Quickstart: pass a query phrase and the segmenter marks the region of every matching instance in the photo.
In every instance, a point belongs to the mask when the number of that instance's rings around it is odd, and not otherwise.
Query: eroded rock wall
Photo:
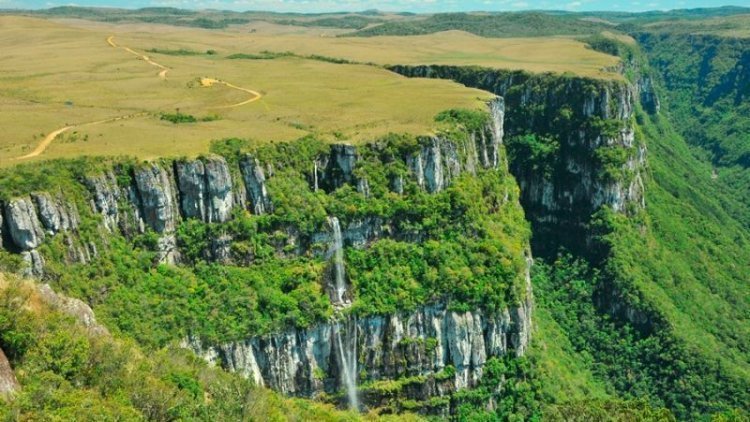
[[[510,170],[517,179],[522,195],[521,201],[534,229],[533,247],[537,255],[555,254],[560,246],[586,254],[591,240],[588,226],[591,215],[605,205],[616,212],[627,213],[644,206],[642,173],[645,166],[646,147],[635,137],[633,113],[639,90],[625,82],[479,68],[467,68],[452,66],[392,66],[391,70],[410,77],[424,77],[450,79],[466,85],[490,91],[505,98],[505,133],[511,152],[514,141],[532,136],[537,144],[545,144],[550,154],[511,154]],[[649,95],[651,85],[645,80],[639,95]]]

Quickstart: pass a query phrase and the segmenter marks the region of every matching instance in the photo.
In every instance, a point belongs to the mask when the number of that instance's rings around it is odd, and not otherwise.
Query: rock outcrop
[[[240,167],[246,189],[247,196],[252,208],[253,214],[260,215],[273,212],[273,205],[269,194],[266,187],[266,176],[260,163],[256,158],[250,155],[246,155],[240,162]]]
[[[120,197],[120,191],[114,174],[110,171],[100,175],[89,177],[84,181],[91,193],[91,206],[94,212],[102,216],[103,224],[107,231],[113,232],[118,228],[119,222],[119,209],[118,204]]]
[[[553,140],[557,149],[550,156],[538,158],[518,157],[509,166],[521,189],[521,202],[534,228],[533,246],[537,255],[554,254],[561,245],[568,249],[585,253],[591,239],[587,227],[592,214],[605,205],[622,214],[644,206],[641,172],[645,165],[645,146],[636,141],[632,120],[637,89],[626,82],[532,74],[524,72],[450,66],[392,66],[391,70],[407,76],[450,79],[469,86],[487,90],[503,97],[507,108],[502,109],[505,118],[504,133],[513,137],[534,136],[538,139]],[[619,149],[626,153],[627,159],[614,169],[619,174],[612,178],[613,169],[604,169],[608,164],[600,158],[607,155],[605,149]],[[432,173],[446,173],[444,166],[431,166]],[[425,181],[427,188],[439,188],[441,183],[429,184]],[[422,157],[436,154],[434,147],[430,153],[423,152]]]
[[[20,385],[10,364],[3,350],[0,348],[0,398],[6,398],[13,395],[17,391],[20,389]]]
[[[659,97],[657,93],[653,79],[650,75],[642,75],[638,80],[636,86],[640,95],[640,101],[645,111],[651,114],[658,114],[660,111],[661,105]]]
[[[5,208],[5,217],[9,231],[9,235],[14,245],[23,251],[29,251],[41,245],[44,240],[45,235],[40,222],[37,216],[35,208],[32,202],[29,198],[17,198],[10,201]]]
[[[134,177],[138,194],[137,199],[144,223],[161,236],[158,242],[159,262],[174,263],[178,260],[178,253],[176,249],[176,239],[174,234],[179,214],[178,212],[176,195],[173,185],[174,179],[170,172],[155,163],[150,163],[135,170]]]
[[[334,191],[345,184],[353,184],[357,181],[354,175],[354,170],[358,159],[357,155],[357,151],[354,146],[345,144],[335,144],[331,146],[329,154],[319,157],[315,165],[317,171],[316,186],[328,192]]]
[[[40,221],[46,230],[48,234],[53,235],[61,231],[75,230],[79,224],[79,216],[74,204],[60,199],[54,199],[49,193],[43,192],[41,193],[35,193],[31,195],[36,205]]]
[[[509,355],[522,356],[526,351],[530,337],[531,317],[531,298],[521,305],[492,316],[478,309],[471,312],[455,312],[446,309],[444,305],[430,305],[409,313],[377,316],[318,324],[306,330],[292,330],[267,336],[214,346],[203,345],[197,338],[186,339],[183,344],[211,363],[253,379],[257,383],[291,395],[313,397],[324,392],[332,393],[340,389],[342,375],[341,358],[336,351],[334,335],[341,335],[347,350],[356,350],[357,360],[362,368],[366,368],[366,381],[417,376],[433,377],[450,366],[455,370],[445,390],[437,393],[442,395],[473,386],[481,379],[484,365],[488,358]]]
[[[387,201],[394,194],[425,197],[425,193],[446,195],[434,200],[452,208],[446,191],[461,176],[482,174],[482,184],[498,183],[507,194],[493,192],[487,212],[503,212],[513,185],[503,147],[505,104],[500,97],[491,102],[480,127],[458,125],[429,137],[390,137],[366,146],[330,145],[312,140],[296,151],[297,144],[282,146],[289,150],[261,150],[249,154],[137,163],[122,161],[103,173],[86,177],[75,196],[77,207],[63,199],[64,194],[39,193],[7,203],[4,210],[6,233],[26,261],[29,275],[40,276],[45,261],[37,249],[48,237],[63,236],[47,244],[52,249],[62,242],[68,249],[69,260],[84,263],[110,252],[108,242],[137,241],[137,248],[152,248],[159,263],[186,264],[195,257],[222,264],[252,265],[257,257],[276,259],[328,259],[332,264],[319,281],[328,291],[337,319],[317,322],[307,329],[288,330],[224,344],[203,344],[194,337],[185,344],[209,360],[246,376],[263,385],[291,395],[306,396],[338,392],[344,383],[425,377],[420,390],[407,393],[411,397],[447,396],[458,390],[475,386],[481,378],[488,358],[524,355],[529,343],[531,316],[531,285],[524,300],[493,313],[480,309],[460,313],[449,308],[450,301],[427,304],[413,311],[356,318],[342,316],[357,298],[356,281],[348,279],[345,270],[348,248],[365,249],[382,238],[415,243],[436,239],[422,223],[430,213],[348,206],[331,192],[343,188],[357,191],[357,200]],[[40,287],[41,296],[53,307],[74,316],[94,334],[107,335],[85,302],[58,295],[46,284]],[[322,200],[315,211],[342,212],[323,221],[319,214],[294,219],[275,214],[272,189],[279,181],[278,204],[290,207],[289,199]],[[317,190],[317,195],[295,197],[292,189]],[[298,151],[298,155],[286,162],[281,152]],[[234,215],[242,217],[241,224],[226,224]],[[267,216],[253,220],[240,210]],[[177,234],[187,257],[181,261]],[[63,254],[49,254],[47,260],[58,260]],[[514,256],[513,271],[518,271],[519,256]],[[365,403],[379,399],[369,393]],[[202,223],[210,223],[209,227],[192,230]],[[526,237],[518,235],[518,242],[526,242]],[[515,297],[509,286],[506,295]],[[100,225],[98,234],[92,222]]]
[[[178,190],[180,194],[180,202],[183,218],[197,218],[207,223],[217,222],[221,223],[229,220],[234,203],[232,178],[226,161],[221,157],[211,157],[188,161],[179,161],[175,163]]]
[[[176,197],[173,188],[172,179],[166,170],[155,163],[150,163],[142,167],[135,170],[135,180],[144,222],[157,233],[163,234],[175,231],[177,218]]]
[[[42,300],[54,309],[72,317],[88,330],[89,333],[96,336],[109,335],[109,331],[102,325],[97,322],[93,310],[84,302],[78,299],[65,296],[57,293],[47,284],[42,284],[37,289]]]

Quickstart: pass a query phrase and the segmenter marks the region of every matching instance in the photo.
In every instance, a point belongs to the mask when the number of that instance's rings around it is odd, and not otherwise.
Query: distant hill
[[[581,20],[573,15],[565,16],[556,16],[546,13],[524,12],[518,13],[484,14],[453,13],[432,15],[426,18],[391,22],[369,28],[347,35],[360,36],[371,36],[392,35],[396,36],[411,35],[421,35],[450,30],[461,30],[485,37],[528,37],[558,35],[580,35],[598,33],[608,26],[602,23]]]

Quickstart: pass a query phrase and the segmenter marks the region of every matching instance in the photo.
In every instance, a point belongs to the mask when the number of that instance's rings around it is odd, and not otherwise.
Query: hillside
[[[88,316],[92,311],[86,306],[56,294],[46,285],[39,287],[10,276],[0,275],[0,344],[13,364],[17,388],[12,404],[3,401],[0,407],[0,416],[8,420],[82,420],[230,420],[356,420],[356,415],[337,411],[328,406],[281,398],[272,392],[258,388],[243,378],[212,368],[184,351],[175,349],[146,352],[132,341],[115,338]],[[6,356],[0,352],[0,361],[7,363]]]
[[[383,23],[362,29],[349,35],[369,37],[386,35],[397,36],[407,36],[428,34],[450,30],[463,30],[484,37],[535,37],[561,35],[571,35],[594,34],[606,29],[606,25],[589,21],[584,21],[572,16],[554,16],[546,13],[520,12],[518,13],[499,13],[477,14],[455,13],[437,14],[422,19],[404,20]]]

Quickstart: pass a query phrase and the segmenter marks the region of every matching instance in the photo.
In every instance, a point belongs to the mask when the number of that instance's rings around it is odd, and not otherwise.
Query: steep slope
[[[665,30],[655,29],[651,31],[641,31],[634,34],[647,54],[655,75],[663,88],[662,96],[668,108],[667,116],[675,128],[695,150],[696,154],[705,155],[716,167],[715,175],[719,181],[736,190],[736,198],[743,206],[740,210],[732,210],[734,217],[744,222],[746,226],[750,224],[748,208],[750,195],[750,141],[750,38],[739,38],[715,34],[683,33],[680,29],[667,26]]]
[[[124,341],[111,336],[94,320],[90,308],[81,302],[55,293],[46,285],[38,285],[0,274],[0,357],[3,363],[2,381],[16,381],[9,401],[6,395],[0,401],[0,417],[9,420],[301,420],[355,420],[355,415],[336,411],[328,406],[281,398],[272,392],[253,386],[252,382],[207,366],[184,351],[172,349],[146,352],[131,341]]]
[[[529,343],[532,305],[529,278],[528,231],[502,146],[504,106],[499,98],[484,112],[454,109],[436,117],[441,130],[431,137],[392,136],[364,146],[330,145],[311,138],[255,148],[239,139],[215,143],[215,155],[192,159],[171,159],[142,163],[121,159],[97,163],[87,160],[50,162],[45,170],[23,166],[1,173],[4,215],[2,262],[6,268],[40,278],[89,303],[115,332],[133,337],[147,348],[181,343],[216,363],[284,393],[307,397],[315,396],[352,406],[400,411],[411,409],[447,415],[456,412],[464,398],[451,399],[456,391],[480,385],[486,367],[501,368],[497,362],[522,360]],[[484,399],[492,400],[503,392],[493,388]],[[496,369],[494,380],[507,379],[505,370]]]
[[[636,98],[644,99],[642,83],[635,84],[625,96],[611,95],[604,104],[618,104],[617,98],[626,98],[625,114],[595,115],[584,111],[600,109],[575,93],[592,91],[568,89],[585,83],[563,77],[523,75],[484,69],[435,66],[397,67],[392,69],[405,75],[447,78],[504,95],[508,106],[507,134],[511,170],[520,182],[522,203],[532,224],[534,255],[549,258],[538,266],[534,284],[544,320],[540,329],[561,329],[562,333],[539,333],[542,341],[562,336],[576,352],[585,354],[585,359],[567,359],[564,364],[590,372],[610,394],[627,399],[640,398],[658,406],[667,406],[681,419],[741,408],[748,401],[747,296],[747,233],[726,209],[723,204],[738,204],[719,186],[713,186],[709,175],[699,173],[708,168],[692,157],[683,140],[652,106],[650,116],[634,103]],[[596,128],[614,149],[580,149],[587,144],[576,139],[597,139],[570,130],[569,121],[576,122],[573,128]],[[581,397],[580,390],[602,388],[595,384],[566,390],[573,396]],[[599,122],[596,118],[625,116],[625,122]],[[584,120],[574,113],[583,109]],[[541,367],[547,356],[541,352]]]

